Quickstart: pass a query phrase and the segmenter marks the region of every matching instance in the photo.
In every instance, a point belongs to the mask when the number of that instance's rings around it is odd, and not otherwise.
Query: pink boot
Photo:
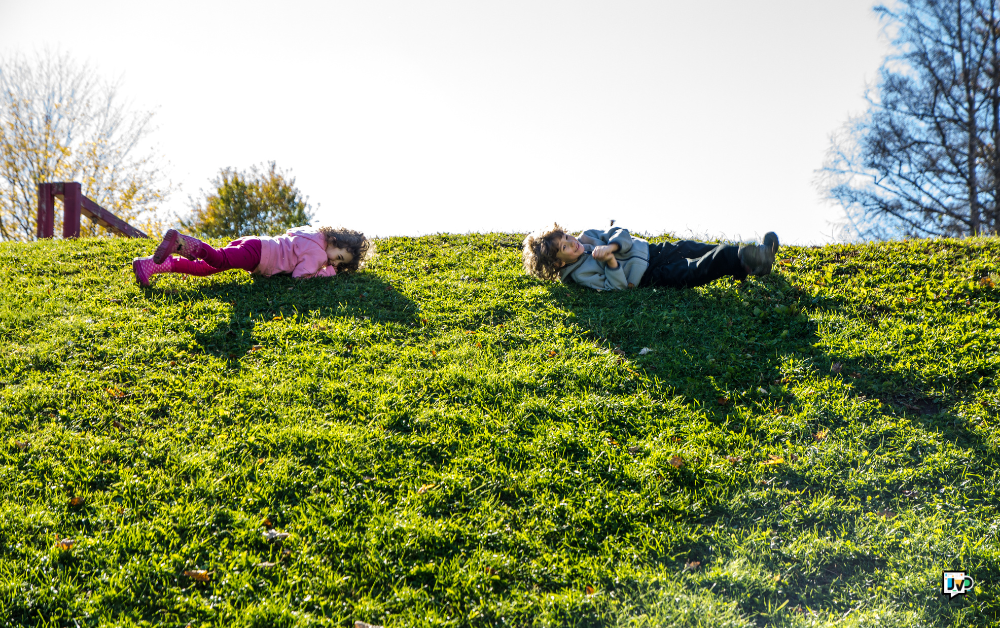
[[[152,261],[157,264],[163,263],[170,254],[178,254],[188,259],[199,259],[203,243],[199,239],[189,236],[182,235],[176,229],[168,229],[165,233],[163,238],[153,255]]]
[[[147,257],[143,258],[135,258],[132,264],[134,273],[140,286],[149,288],[151,276],[155,274],[172,272],[172,264],[169,257],[164,263],[156,263],[152,257]]]

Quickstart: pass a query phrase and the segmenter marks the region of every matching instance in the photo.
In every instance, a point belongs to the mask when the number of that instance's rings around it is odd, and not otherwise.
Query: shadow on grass
[[[284,276],[265,277],[253,276],[250,282],[204,282],[187,290],[151,287],[144,290],[147,296],[161,295],[168,303],[182,304],[197,300],[216,300],[232,305],[230,320],[207,331],[196,331],[195,342],[205,352],[225,360],[232,367],[258,343],[254,331],[256,323],[300,315],[309,316],[314,322],[345,318],[375,323],[413,326],[418,323],[418,307],[389,282],[371,273],[349,273],[334,277],[302,280]]]
[[[818,325],[807,313],[818,308],[837,309],[842,305],[834,299],[826,299],[821,303],[777,273],[765,278],[738,282],[725,278],[701,289],[641,288],[619,292],[593,292],[574,286],[560,285],[552,288],[553,297],[574,314],[574,322],[583,328],[595,339],[620,355],[622,363],[631,364],[686,398],[694,400],[716,418],[724,418],[728,404],[720,406],[719,399],[734,399],[738,394],[759,396],[774,394],[773,387],[780,383],[782,362],[790,358],[808,361],[821,370],[830,368],[830,358],[818,346]]]

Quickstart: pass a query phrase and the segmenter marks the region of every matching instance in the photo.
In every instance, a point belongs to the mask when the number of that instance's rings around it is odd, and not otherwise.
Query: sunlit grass
[[[1000,243],[990,238],[783,249],[777,273],[740,284],[726,280],[694,290],[643,289],[610,294],[536,281],[521,274],[518,236],[490,234],[384,239],[369,271],[327,280],[258,279],[234,271],[210,278],[159,277],[146,291],[134,284],[129,261],[152,250],[151,241],[97,240],[0,245],[0,626],[352,626],[355,619],[388,626],[965,626],[999,621],[998,467]],[[940,594],[942,570],[966,570],[978,582],[975,592],[950,600]]]

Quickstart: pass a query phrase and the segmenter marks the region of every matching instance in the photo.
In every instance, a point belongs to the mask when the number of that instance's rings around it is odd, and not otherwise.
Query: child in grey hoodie
[[[762,244],[718,245],[693,241],[653,244],[631,235],[624,228],[612,227],[605,231],[591,229],[575,237],[556,223],[551,228],[526,236],[521,254],[526,272],[542,279],[576,283],[598,290],[615,290],[641,286],[692,287],[708,283],[723,276],[731,276],[741,281],[749,275],[762,276],[770,273],[779,244],[777,236],[772,231],[765,234]]]

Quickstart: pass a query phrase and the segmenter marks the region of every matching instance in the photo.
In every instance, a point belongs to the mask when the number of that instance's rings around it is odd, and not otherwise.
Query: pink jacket
[[[305,226],[290,229],[283,235],[274,237],[260,236],[261,246],[261,259],[254,272],[266,276],[282,273],[291,273],[293,277],[330,277],[336,275],[336,266],[327,265],[326,238],[317,228]]]

